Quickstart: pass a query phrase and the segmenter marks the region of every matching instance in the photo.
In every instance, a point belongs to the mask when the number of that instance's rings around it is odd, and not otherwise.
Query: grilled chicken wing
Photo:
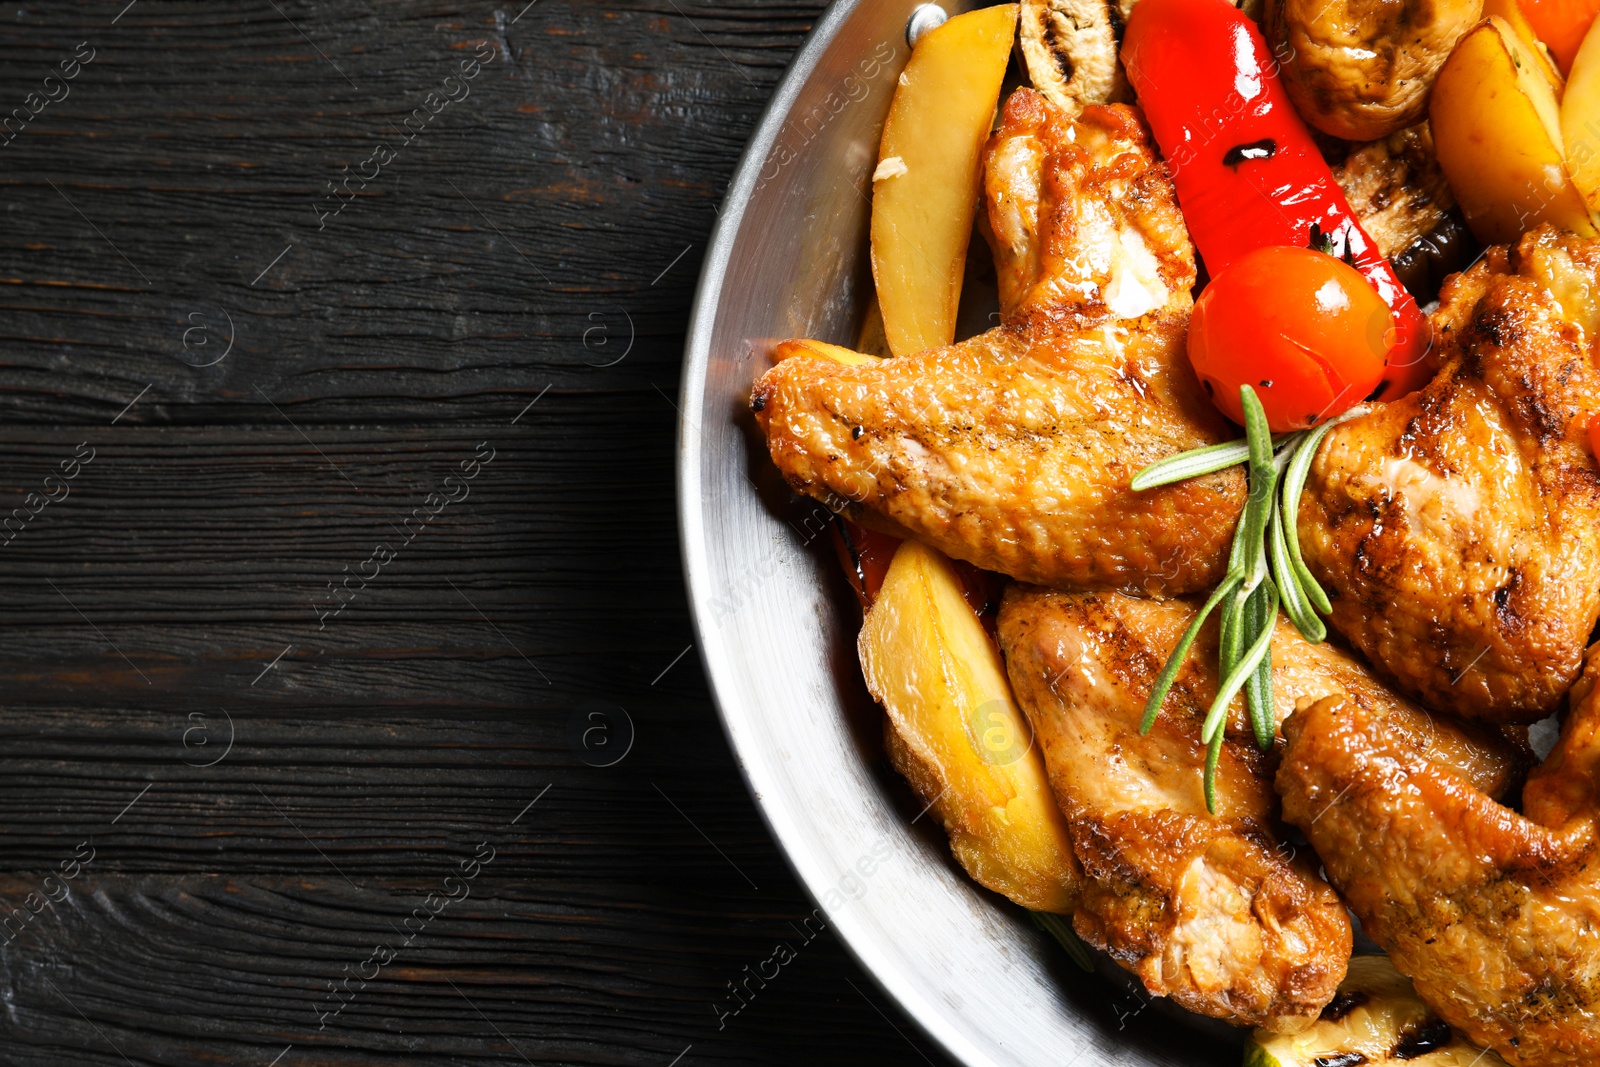
[[[1074,924],[1080,935],[1141,977],[1151,993],[1171,996],[1190,1011],[1290,1033],[1309,1025],[1332,996],[1351,952],[1351,930],[1342,904],[1316,872],[1314,857],[1297,854],[1278,834],[1272,779],[1276,756],[1259,750],[1240,707],[1231,715],[1217,775],[1217,815],[1207,814],[1202,788],[1200,724],[1215,693],[1216,626],[1207,627],[1150,734],[1141,737],[1138,726],[1154,678],[1195,612],[1188,602],[1144,600],[1118,594],[1073,595],[1013,586],[1003,601],[998,630],[1017,700],[1029,716],[1086,878]],[[1274,644],[1274,693],[1280,719],[1300,700],[1339,692],[1460,770],[1478,787],[1498,794],[1515,784],[1520,764],[1508,745],[1433,718],[1390,693],[1353,659],[1327,645],[1308,645],[1280,618]]]
[[[1594,683],[1600,678],[1600,656],[1592,649],[1556,750],[1531,776],[1524,793],[1525,816],[1500,806],[1455,772],[1427,759],[1368,710],[1331,697],[1298,712],[1286,722],[1287,751],[1277,777],[1287,819],[1302,828],[1322,857],[1328,874],[1371,935],[1443,1019],[1519,1067],[1572,1067],[1600,1063],[1600,714]]]
[[[1195,273],[1193,252],[1168,179],[1135,113],[1125,106],[1091,107],[1075,123],[1030,89],[1011,96],[1000,128],[986,148],[987,225],[1001,277],[1002,326],[963,343],[869,365],[847,367],[804,356],[784,360],[758,381],[752,404],[774,460],[791,485],[870,525],[916,538],[978,566],[1042,584],[1179,593],[1208,588],[1222,576],[1229,537],[1244,500],[1244,479],[1237,469],[1136,495],[1127,486],[1134,473],[1156,459],[1233,436],[1199,389],[1183,350]]]
[[[1375,664],[1432,707],[1500,721],[1532,722],[1551,712],[1576,676],[1588,636],[1600,614],[1600,471],[1586,441],[1587,422],[1600,408],[1600,381],[1591,354],[1600,296],[1600,241],[1573,239],[1546,227],[1525,236],[1516,249],[1493,248],[1479,264],[1446,285],[1434,323],[1443,347],[1441,373],[1426,389],[1342,424],[1331,432],[1314,462],[1298,519],[1302,545],[1311,571],[1335,593],[1332,625]]]

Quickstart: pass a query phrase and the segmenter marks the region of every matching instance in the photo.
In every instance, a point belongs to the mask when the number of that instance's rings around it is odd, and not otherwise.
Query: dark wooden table
[[[27,1],[5,8],[0,43],[0,292],[0,700],[0,1064],[450,1064],[945,1063],[828,935],[812,943],[736,1017],[715,1008],[810,908],[765,830],[732,761],[699,671],[678,565],[672,458],[682,330],[714,214],[749,131],[821,5],[799,0],[519,0],[511,7],[411,0]]]

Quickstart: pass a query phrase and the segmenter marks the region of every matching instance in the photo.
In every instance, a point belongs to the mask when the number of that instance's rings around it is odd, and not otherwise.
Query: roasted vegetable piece
[[[1367,234],[1374,240],[1380,252],[1391,260],[1443,222],[1456,200],[1437,161],[1431,130],[1426,121],[1371,143],[1355,146],[1332,173]]]
[[[864,610],[870,608],[880,589],[890,563],[902,540],[864,527],[836,515],[832,532],[836,554],[850,584]]]
[[[1482,250],[1482,244],[1474,237],[1459,210],[1451,209],[1434,230],[1420,238],[1394,256],[1391,262],[1397,275],[1419,303],[1427,304],[1437,298],[1443,284],[1449,276],[1467,268]]]
[[[1353,213],[1323,157],[1290,102],[1274,70],[1276,65],[1254,23],[1225,0],[1141,0],[1130,18],[1121,55],[1155,138],[1165,153],[1192,238],[1214,278],[1245,253],[1266,245],[1317,246],[1352,263],[1393,310],[1395,331],[1377,397],[1387,400],[1415,390],[1429,378],[1426,360],[1430,335],[1426,319]]]
[[[1383,374],[1387,333],[1392,329],[1392,312],[1357,270],[1321,252],[1287,246],[1267,246],[1241,257],[1211,281],[1195,304],[1188,337],[1188,355],[1208,395],[1234,422],[1244,423],[1239,386],[1248,384],[1256,390],[1272,430],[1279,433],[1305,429],[1350,409],[1372,392]]]
[[[1109,0],[1022,0],[1020,7],[1020,46],[1032,85],[1050,101],[1075,118],[1086,105],[1125,100],[1130,93],[1117,54],[1116,31],[1122,18]]]
[[[1488,244],[1510,243],[1543,221],[1588,238],[1597,234],[1588,207],[1570,177],[1564,157],[1558,105],[1553,92],[1509,23],[1493,16],[1464,36],[1437,78],[1430,104],[1430,119],[1438,160],[1476,237]]]
[[[889,347],[896,356],[947,345],[953,341],[968,244],[978,200],[980,155],[989,131],[1015,36],[1018,8],[1012,4],[979,9],[955,17],[920,38],[896,89],[882,137],[879,163],[874,174],[871,234],[873,272]]]
[[[1559,71],[1547,47],[1541,43],[1539,36],[1526,17],[1523,6],[1518,0],[1485,0],[1482,13],[1485,18],[1496,16],[1503,18],[1512,28],[1541,73],[1550,84],[1557,97],[1561,96],[1564,89],[1563,69]]]
[[[1572,64],[1570,79],[1560,104],[1560,130],[1571,177],[1592,212],[1600,209],[1600,32],[1591,29]]]
[[[818,356],[845,366],[853,366],[878,363],[881,358],[872,355],[829,343],[808,339],[788,339],[775,345],[772,354],[772,362],[777,363],[789,358],[802,355]]]
[[[1413,297],[1423,305],[1435,298],[1447,275],[1468,267],[1482,248],[1469,232],[1436,157],[1430,127],[1425,122],[1353,149],[1334,170],[1334,176],[1359,220]],[[1502,0],[1514,6],[1516,0]]]
[[[1347,975],[1334,998],[1311,1028],[1290,1036],[1257,1029],[1246,1046],[1244,1067],[1378,1067],[1403,1063],[1410,1067],[1505,1067],[1504,1061],[1492,1051],[1481,1050],[1458,1035],[1418,998],[1410,982],[1383,956],[1357,956],[1350,961]]]
[[[914,541],[906,541],[897,552],[860,633],[858,649],[867,686],[888,712],[890,759],[942,821],[958,861],[977,882],[1033,910],[1068,914],[1075,903],[1082,876],[1028,725],[1014,701],[998,649],[965,598],[959,577],[945,556]]]
[[[1283,81],[1298,111],[1310,124],[1333,136],[1356,141],[1376,140],[1415,123],[1425,116],[1429,87],[1458,40],[1479,20],[1484,0],[1270,0],[1265,19],[1266,35],[1282,64]]]

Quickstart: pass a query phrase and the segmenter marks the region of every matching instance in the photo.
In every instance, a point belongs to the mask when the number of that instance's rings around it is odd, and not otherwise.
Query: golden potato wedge
[[[1573,60],[1570,78],[1560,106],[1560,122],[1568,166],[1573,180],[1592,210],[1600,210],[1600,33],[1592,26]]]
[[[771,359],[774,364],[797,355],[807,354],[827,359],[848,366],[877,362],[880,357],[860,352],[841,346],[810,339],[789,339],[776,344],[772,350]]]
[[[1506,20],[1524,46],[1527,54],[1533,58],[1534,64],[1552,87],[1559,101],[1563,95],[1565,80],[1524,14],[1519,0],[1485,0],[1483,7],[1483,18],[1498,16]]]
[[[981,149],[989,133],[1016,31],[1018,6],[1009,4],[975,10],[952,18],[919,39],[894,95],[881,141],[879,162],[873,177],[870,255],[889,348],[896,356],[941,346],[953,342],[967,249],[977,205]]]
[[[1027,720],[1015,703],[998,649],[963,595],[960,580],[948,560],[937,551],[908,540],[897,551],[860,634],[858,648],[868,688],[889,714],[891,760],[944,823],[955,857],[977,882],[1032,910],[1069,913],[1082,877]]]
[[[1548,222],[1589,238],[1598,232],[1586,202],[1571,178],[1564,155],[1559,106],[1553,89],[1511,25],[1503,18],[1493,15],[1464,35],[1439,73],[1430,102],[1430,118],[1438,160],[1475,235],[1486,244],[1510,243],[1539,223]]]

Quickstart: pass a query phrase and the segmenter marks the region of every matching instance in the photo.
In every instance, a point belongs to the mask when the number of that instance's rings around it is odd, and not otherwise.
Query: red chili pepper
[[[1389,401],[1421,387],[1433,376],[1427,360],[1432,327],[1356,217],[1279,80],[1278,67],[1254,22],[1226,0],[1140,0],[1128,20],[1122,52],[1124,66],[1152,131],[1167,160],[1190,233],[1212,277],[1240,256],[1265,245],[1309,245],[1340,257],[1360,271],[1388,305],[1395,317],[1384,377],[1373,396]]]

